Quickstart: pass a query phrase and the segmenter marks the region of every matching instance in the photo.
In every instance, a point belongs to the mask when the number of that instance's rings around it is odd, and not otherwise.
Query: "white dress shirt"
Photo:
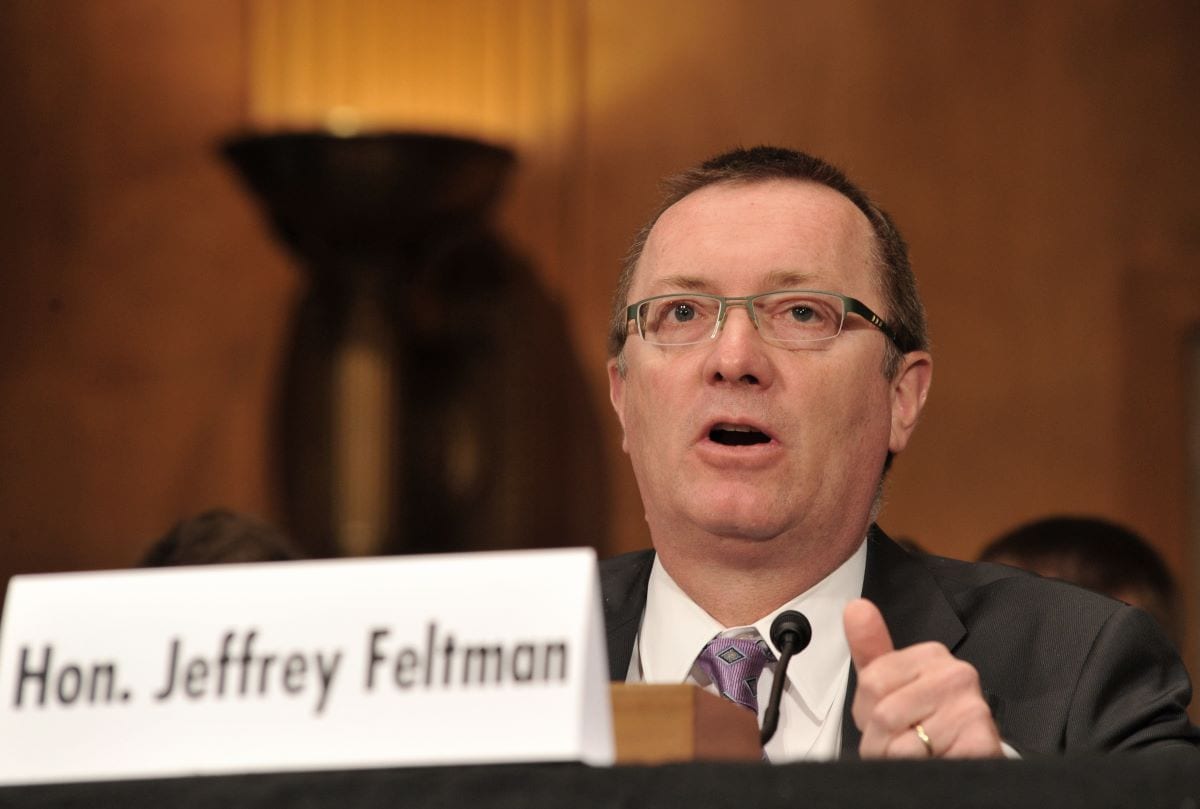
[[[846,604],[861,595],[866,562],[866,542],[844,563],[812,588],[757,620],[752,626],[726,628],[693,602],[671,578],[656,555],[649,581],[646,607],[634,646],[627,680],[631,682],[670,683],[690,682],[717,694],[715,686],[694,662],[706,643],[716,636],[763,638],[778,658],[779,651],[769,639],[772,620],[786,609],[802,611],[814,628],[809,647],[794,656],[789,664],[777,731],[765,750],[771,762],[837,758],[840,751],[842,717],[851,659],[841,617]],[[758,680],[759,724],[770,694],[776,664],[769,664]]]

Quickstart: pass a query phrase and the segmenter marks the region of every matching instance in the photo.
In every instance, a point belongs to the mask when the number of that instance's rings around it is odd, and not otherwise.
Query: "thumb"
[[[845,633],[856,670],[860,671],[878,657],[895,649],[885,622],[878,608],[868,600],[860,598],[849,603],[845,608],[843,617]]]

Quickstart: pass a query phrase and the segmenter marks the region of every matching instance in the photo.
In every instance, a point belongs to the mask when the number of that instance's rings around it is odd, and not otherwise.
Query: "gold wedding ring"
[[[934,756],[934,749],[930,738],[921,724],[918,723],[913,726],[913,729],[919,739],[924,746],[930,758]]]

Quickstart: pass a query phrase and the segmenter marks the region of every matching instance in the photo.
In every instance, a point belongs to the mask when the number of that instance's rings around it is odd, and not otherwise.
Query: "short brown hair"
[[[884,371],[890,379],[899,369],[901,354],[928,348],[929,344],[923,307],[909,261],[907,246],[890,217],[838,169],[825,161],[802,152],[769,146],[759,146],[749,149],[739,148],[717,156],[666,180],[664,198],[647,223],[640,229],[624,259],[613,302],[608,345],[609,356],[620,358],[628,335],[627,306],[636,268],[651,230],[666,210],[687,196],[707,186],[722,183],[749,183],[783,179],[815,182],[837,191],[854,203],[866,216],[876,236],[875,250],[880,264],[883,293],[887,309],[885,318],[897,337],[898,348],[889,342]]]

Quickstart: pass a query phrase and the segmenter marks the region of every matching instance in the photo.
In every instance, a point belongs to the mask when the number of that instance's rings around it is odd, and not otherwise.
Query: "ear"
[[[610,400],[615,411],[622,428],[622,449],[628,454],[628,448],[625,430],[625,420],[623,403],[625,390],[625,380],[618,367],[618,362],[616,358],[610,358],[607,363],[610,391]]]
[[[891,383],[891,428],[889,448],[892,453],[900,453],[906,446],[917,424],[921,412],[925,404],[932,378],[932,356],[926,351],[915,351],[904,355],[900,371]]]

